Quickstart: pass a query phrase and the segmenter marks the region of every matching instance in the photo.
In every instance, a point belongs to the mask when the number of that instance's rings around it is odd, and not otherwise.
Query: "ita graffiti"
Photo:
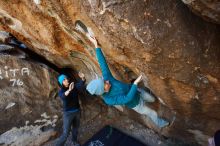
[[[6,79],[10,81],[11,82],[11,86],[20,86],[24,85],[24,82],[18,77],[22,77],[22,78],[30,75],[30,71],[27,67],[19,68],[21,69],[15,68],[11,68],[7,66],[2,67],[4,68],[0,68],[0,81],[4,79]]]

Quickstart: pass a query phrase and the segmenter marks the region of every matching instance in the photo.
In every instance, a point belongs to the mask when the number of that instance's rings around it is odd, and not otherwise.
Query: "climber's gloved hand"
[[[134,82],[135,85],[139,85],[138,84],[142,79],[142,75],[140,75]]]

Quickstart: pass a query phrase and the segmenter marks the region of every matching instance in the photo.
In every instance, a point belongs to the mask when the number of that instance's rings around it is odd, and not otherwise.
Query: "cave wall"
[[[215,23],[220,24],[220,1],[216,0],[182,0],[195,14],[203,18],[204,20]]]
[[[219,81],[220,77],[220,40],[220,26],[207,22],[195,15],[180,0],[169,0],[165,1],[159,0],[150,1],[146,0],[121,1],[95,0],[76,0],[72,1],[64,0],[60,1],[46,0],[33,1],[25,0],[4,0],[0,2],[0,20],[1,28],[11,33],[35,52],[44,56],[50,61],[60,67],[68,66],[84,72],[88,80],[95,78],[96,74],[101,75],[96,61],[93,46],[86,36],[75,28],[75,22],[80,19],[87,27],[91,28],[101,45],[110,65],[114,75],[118,78],[128,82],[139,74],[144,72],[144,86],[150,88],[155,95],[160,98],[171,111],[175,113],[176,119],[170,127],[161,130],[155,129],[158,132],[164,135],[178,138],[189,141],[195,141],[199,142],[204,136],[210,136],[219,128],[220,116],[220,85]],[[143,122],[146,126],[150,126],[148,122]],[[167,116],[162,111],[162,116]],[[159,105],[159,111],[163,110]]]
[[[0,35],[0,98],[0,112],[1,116],[0,121],[0,141],[1,145],[40,145],[44,143],[57,134],[55,130],[51,128],[47,130],[42,130],[48,127],[56,127],[58,122],[58,116],[60,116],[60,111],[61,105],[57,100],[57,95],[58,85],[56,80],[53,79],[57,77],[58,73],[51,68],[41,62],[39,62],[29,57],[31,56],[22,50],[25,48],[20,49],[16,46],[7,44],[7,42],[10,36],[7,32],[2,32],[1,30]]]

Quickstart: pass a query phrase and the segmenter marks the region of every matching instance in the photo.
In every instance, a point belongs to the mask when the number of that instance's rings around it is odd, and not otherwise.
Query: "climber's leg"
[[[80,124],[80,112],[76,112],[73,114],[75,114],[72,124],[72,141],[74,142],[78,142],[77,135],[78,137],[78,131]]]
[[[143,100],[141,99],[140,98],[140,103],[135,107],[132,109],[139,113],[147,116],[159,127],[161,128],[169,125],[169,122],[168,122],[163,119],[159,117],[158,116],[157,112],[150,108],[146,106],[145,105]]]
[[[70,131],[73,118],[74,118],[74,113],[66,112],[64,112],[63,117],[63,132],[61,136],[56,140],[56,146],[63,146],[65,143]]]
[[[139,93],[141,98],[145,101],[148,102],[154,102],[155,100],[155,99],[151,94],[147,92],[143,89],[142,88],[138,88]]]

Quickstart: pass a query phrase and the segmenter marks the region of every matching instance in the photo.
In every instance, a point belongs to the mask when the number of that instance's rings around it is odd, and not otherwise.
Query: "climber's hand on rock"
[[[85,79],[85,75],[81,72],[78,73],[78,74],[80,78],[84,81]]]
[[[95,37],[89,36],[90,41],[94,44],[95,48],[98,48],[98,43]]]
[[[136,85],[142,80],[142,75],[140,75],[134,82],[135,86]]]

